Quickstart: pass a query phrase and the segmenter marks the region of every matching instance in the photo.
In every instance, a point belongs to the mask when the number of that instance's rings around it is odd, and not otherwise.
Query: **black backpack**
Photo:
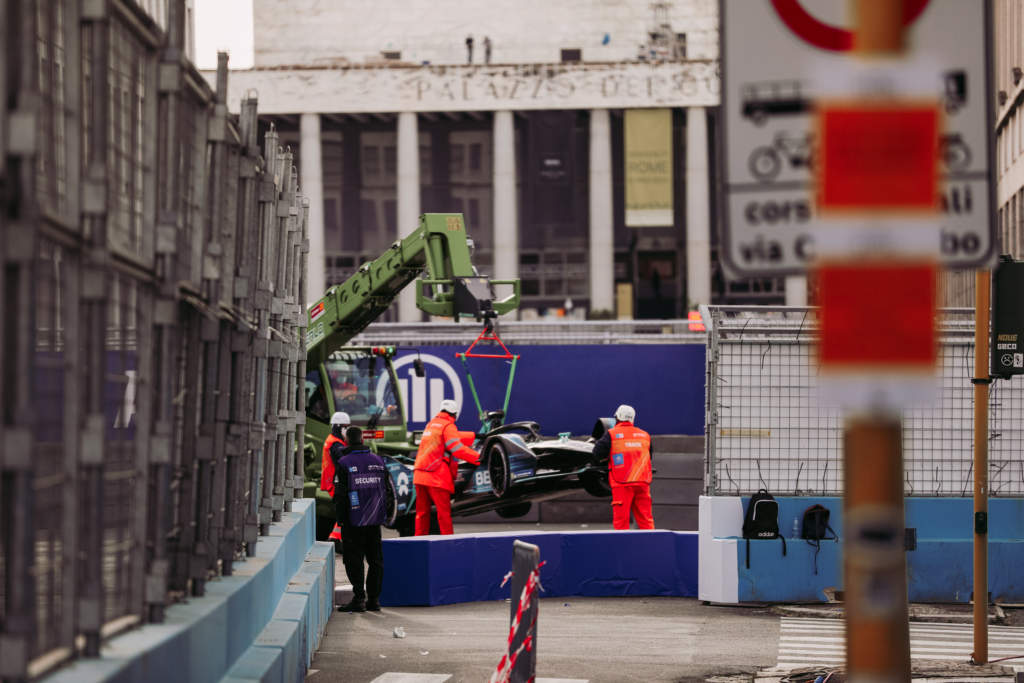
[[[745,515],[742,530],[743,536],[746,540],[746,567],[750,568],[750,539],[772,539],[779,538],[782,542],[782,555],[787,555],[785,538],[779,533],[778,516],[778,503],[766,489],[761,489],[751,497]]]
[[[820,541],[829,539],[838,541],[838,537],[829,524],[830,512],[827,508],[819,504],[814,504],[806,509],[803,514],[801,528],[801,538],[805,540],[815,548],[814,561],[814,573],[817,574],[817,557],[820,550]]]

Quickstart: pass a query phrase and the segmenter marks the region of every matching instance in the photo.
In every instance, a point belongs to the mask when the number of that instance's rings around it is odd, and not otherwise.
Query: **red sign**
[[[821,152],[815,167],[818,186],[818,208],[823,211],[889,211],[936,212],[940,206],[939,167],[940,111],[935,104],[895,104],[864,102],[839,102],[825,104],[817,109]]]
[[[823,265],[816,273],[820,297],[821,332],[817,358],[822,370],[861,370],[872,368],[891,370],[931,371],[935,367],[938,350],[936,332],[937,265],[925,262],[866,261]]]
[[[313,307],[310,311],[310,320],[313,321],[314,320],[324,313],[325,307],[324,302],[321,301]]]
[[[851,31],[830,25],[819,20],[812,15],[801,5],[799,0],[771,0],[772,4],[783,23],[795,34],[807,43],[825,50],[840,51],[850,51],[853,45],[853,35]],[[930,0],[905,0],[903,8],[903,26],[909,26],[918,18],[928,4]]]

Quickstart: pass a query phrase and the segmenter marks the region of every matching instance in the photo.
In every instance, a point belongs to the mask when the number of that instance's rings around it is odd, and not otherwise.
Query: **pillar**
[[[323,182],[321,128],[320,115],[316,113],[302,113],[300,120],[300,164],[299,189],[309,200],[310,205],[308,226],[309,256],[307,263],[307,306],[321,297],[326,289],[325,264],[325,243],[323,205]]]
[[[710,303],[711,295],[710,264],[710,206],[707,121],[705,107],[689,107],[687,113],[686,140],[686,243],[687,265],[687,292],[688,306]]]
[[[413,112],[402,112],[398,114],[397,129],[397,228],[398,239],[402,239],[416,230],[419,224],[420,208],[420,192],[418,126],[417,114]],[[417,322],[422,319],[415,303],[415,283],[405,288],[399,296],[398,313],[400,322]]]
[[[590,113],[589,154],[590,161],[589,176],[589,249],[590,311],[606,310],[614,312],[614,243],[612,198],[613,194],[610,117],[608,109],[594,109]]]
[[[493,237],[494,253],[494,278],[499,279],[515,279],[519,277],[518,219],[516,182],[516,171],[514,111],[495,111],[493,121],[493,181],[494,203]],[[498,291],[498,297],[502,296],[504,292]]]

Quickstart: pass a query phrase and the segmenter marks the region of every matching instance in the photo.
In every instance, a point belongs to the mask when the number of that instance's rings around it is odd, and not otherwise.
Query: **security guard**
[[[481,454],[462,443],[455,422],[458,410],[456,402],[450,399],[441,401],[439,413],[425,426],[419,446],[414,466],[414,482],[416,498],[415,532],[417,536],[429,534],[431,505],[436,506],[439,528],[442,536],[454,533],[451,518],[451,496],[454,492],[454,478],[457,472],[457,458],[478,466]]]
[[[350,416],[345,412],[335,412],[330,419],[331,430],[324,444],[322,452],[322,463],[320,489],[327,493],[333,498],[334,494],[335,466],[330,454],[331,446],[335,443],[340,443],[343,448],[347,445],[344,440],[344,430],[351,422]],[[327,540],[334,542],[340,550],[341,532],[339,525],[335,524]]]
[[[380,611],[379,599],[383,579],[381,528],[394,496],[386,464],[380,456],[371,452],[362,439],[362,430],[352,425],[346,432],[348,447],[335,442],[330,453],[336,462],[335,503],[338,522],[343,529],[342,548],[343,560],[348,578],[353,588],[353,596],[350,602],[339,608],[340,612]],[[364,558],[370,568],[364,576]]]
[[[613,528],[625,530],[630,528],[630,512],[639,529],[653,529],[652,500],[650,494],[650,484],[652,480],[652,458],[651,439],[648,433],[634,426],[635,408],[622,404],[615,411],[616,424],[596,442],[593,451],[594,462],[609,460],[609,482],[612,492]]]

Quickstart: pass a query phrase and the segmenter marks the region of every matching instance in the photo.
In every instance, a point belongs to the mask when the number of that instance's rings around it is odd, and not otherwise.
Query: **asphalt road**
[[[541,678],[580,680],[602,683],[703,681],[708,675],[747,672],[776,664],[779,618],[760,608],[706,606],[691,598],[569,598],[541,599],[538,623],[537,676]],[[509,624],[509,604],[505,600],[429,607],[384,608],[380,613],[334,613],[308,675],[310,682],[370,683],[376,681],[487,681],[505,650]],[[610,524],[572,525],[469,525],[456,523],[456,534],[485,530],[610,528]],[[337,564],[337,581],[340,586],[347,582],[340,559]],[[405,638],[393,637],[396,626],[404,630]],[[347,591],[338,591],[340,602],[349,598]],[[396,673],[419,674],[405,679]]]

